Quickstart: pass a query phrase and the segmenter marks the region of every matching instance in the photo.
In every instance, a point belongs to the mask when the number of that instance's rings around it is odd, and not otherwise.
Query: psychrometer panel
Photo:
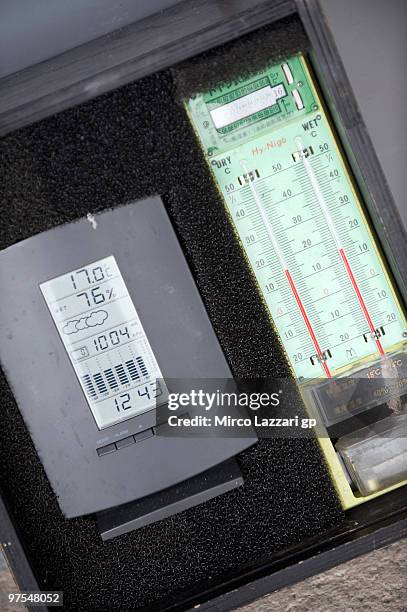
[[[337,145],[329,121],[310,78],[303,57],[295,57],[281,65],[273,66],[250,79],[221,86],[188,102],[188,109],[206,152],[208,160],[293,369],[298,378],[328,377],[364,358],[382,354],[405,339],[406,321]]]
[[[270,66],[249,78],[238,79],[196,96],[186,102],[186,108],[200,141],[234,227],[296,378],[304,388],[310,380],[320,379],[331,380],[348,373],[364,371],[369,364],[379,362],[386,372],[395,370],[388,356],[405,351],[407,326],[404,311],[355,189],[326,112],[310,74],[305,58],[301,54],[277,65]]]

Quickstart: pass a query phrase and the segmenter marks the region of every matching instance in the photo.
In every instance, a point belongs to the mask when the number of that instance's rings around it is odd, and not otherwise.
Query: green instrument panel
[[[374,360],[406,341],[406,320],[348,172],[324,109],[302,56],[296,56],[279,65],[275,65],[251,77],[224,84],[213,90],[198,95],[186,102],[186,108],[199,138],[217,184],[295,374],[300,379],[335,376],[346,368],[368,359]]]

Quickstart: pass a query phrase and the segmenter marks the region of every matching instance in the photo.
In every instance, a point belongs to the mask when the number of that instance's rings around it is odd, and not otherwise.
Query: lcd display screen
[[[40,284],[40,288],[82,388],[97,425],[101,429],[152,409],[166,400],[168,393],[160,370],[136,310],[114,257],[110,256]]]

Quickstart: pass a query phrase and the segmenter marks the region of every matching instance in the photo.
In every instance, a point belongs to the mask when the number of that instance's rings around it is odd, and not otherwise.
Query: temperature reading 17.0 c
[[[162,381],[159,394],[148,391],[157,388],[157,379],[163,378],[133,303],[114,257],[111,256],[43,283],[40,287],[98,427],[102,429],[155,407],[159,397],[166,398],[166,387]]]
[[[70,276],[72,283],[74,289],[76,290],[82,286],[87,286],[104,281],[105,280],[112,277],[113,275],[110,265],[105,265],[101,266],[99,265],[94,267],[87,267],[74,271]]]

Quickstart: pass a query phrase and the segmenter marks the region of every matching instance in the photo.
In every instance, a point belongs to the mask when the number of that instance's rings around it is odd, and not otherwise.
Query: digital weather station
[[[0,327],[0,360],[63,513],[69,518],[97,512],[101,536],[106,539],[163,518],[241,485],[244,481],[233,456],[258,440],[253,430],[240,437],[165,435],[167,392],[178,392],[191,380],[222,379],[227,387],[232,376],[161,200],[155,197],[126,206],[50,230],[5,249],[0,255],[0,276],[2,288]],[[193,416],[195,408],[189,407],[184,411]]]
[[[39,285],[43,294],[99,429],[103,429],[147,411],[166,400],[167,392],[162,376],[139,318],[114,257],[111,256]],[[97,451],[103,455],[107,450],[103,447]]]
[[[400,486],[407,477],[407,419],[401,398],[407,392],[407,327],[404,307],[340,143],[305,56],[297,55],[250,76],[224,83],[185,101],[185,106],[251,271],[309,410],[322,418],[321,442],[344,507],[355,505],[392,486]]]

